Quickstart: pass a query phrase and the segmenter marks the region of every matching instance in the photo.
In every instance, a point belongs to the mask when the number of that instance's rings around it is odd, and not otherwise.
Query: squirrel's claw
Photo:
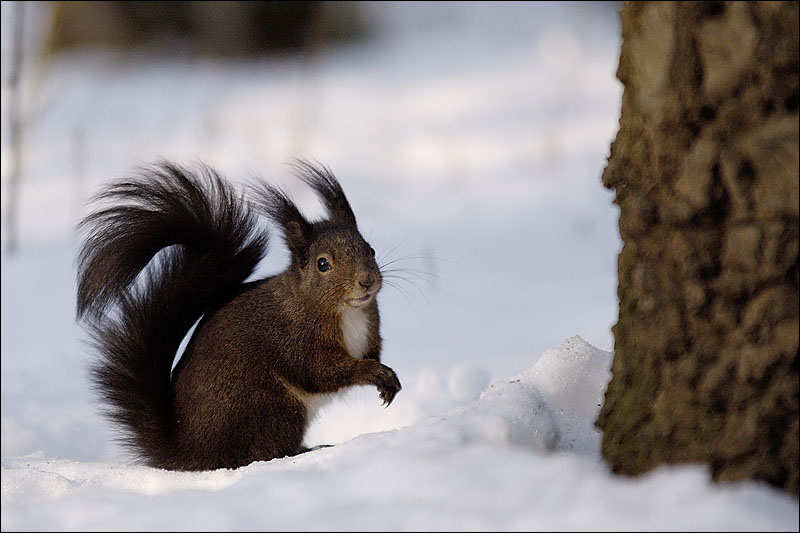
[[[379,392],[379,396],[383,401],[383,406],[388,407],[392,402],[398,391],[401,390],[401,384],[394,371],[388,367],[376,361],[370,364],[374,365],[373,373],[369,381],[375,384]]]
[[[396,389],[395,387],[387,388],[381,391],[380,396],[383,401],[382,406],[386,408],[392,403],[394,398],[400,389],[398,382]]]
[[[393,396],[395,395],[388,396],[386,392],[382,392],[380,395],[381,399],[383,400],[382,405],[384,408],[388,408],[388,407],[391,403],[393,400]]]

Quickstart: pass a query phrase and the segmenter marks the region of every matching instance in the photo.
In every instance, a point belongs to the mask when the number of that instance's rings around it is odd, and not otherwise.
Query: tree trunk
[[[624,245],[618,259],[620,316],[613,330],[615,341],[613,374],[597,424],[603,431],[602,454],[616,472],[635,475],[665,463],[699,462],[707,464],[716,480],[760,479],[798,495],[798,54],[798,2],[630,2],[621,10],[623,43],[617,75],[624,85],[620,126],[602,182],[615,191],[620,210],[619,228]]]

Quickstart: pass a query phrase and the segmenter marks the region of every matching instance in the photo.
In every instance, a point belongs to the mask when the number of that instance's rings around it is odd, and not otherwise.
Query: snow
[[[665,466],[636,479],[613,475],[600,457],[600,435],[594,424],[610,374],[613,323],[616,319],[617,212],[599,178],[617,127],[621,87],[614,78],[619,42],[616,6],[593,3],[432,3],[372,3],[366,7],[380,30],[367,45],[336,48],[307,63],[291,57],[232,62],[73,53],[26,71],[24,110],[28,118],[17,255],[2,254],[2,530],[798,530],[798,499],[756,482],[715,484],[700,465]],[[320,413],[306,438],[307,445],[334,444],[296,457],[251,464],[240,469],[195,473],[166,472],[138,465],[115,443],[116,432],[102,417],[86,376],[92,355],[74,318],[74,224],[86,211],[85,202],[102,182],[162,156],[182,161],[201,158],[238,182],[257,174],[295,187],[284,164],[293,156],[316,158],[331,167],[343,182],[363,232],[383,260],[406,270],[379,294],[385,362],[395,369],[404,387],[389,408],[383,408],[374,388],[359,387]],[[3,2],[2,245],[7,244],[8,127],[6,123],[9,2]],[[278,244],[259,272],[264,275],[282,268],[287,256]],[[295,189],[309,211],[319,213],[318,201]]]
[[[573,336],[557,349],[549,350],[533,367],[512,379],[495,381],[478,399],[402,429],[362,435],[331,448],[324,448],[296,457],[251,464],[240,469],[195,473],[172,473],[144,467],[33,456],[3,460],[3,530],[19,529],[228,530],[272,529],[277,530],[552,530],[577,529],[650,530],[690,529],[695,530],[785,530],[796,526],[797,501],[754,483],[713,487],[704,469],[694,466],[662,468],[635,481],[613,477],[596,457],[596,431],[591,423],[598,410],[612,355]],[[576,438],[587,445],[575,446]]]

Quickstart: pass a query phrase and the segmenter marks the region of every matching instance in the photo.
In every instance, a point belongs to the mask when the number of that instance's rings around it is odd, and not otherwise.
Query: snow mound
[[[613,357],[613,353],[596,348],[577,335],[565,341],[559,348],[545,351],[534,366],[519,377],[538,389],[549,406],[559,431],[559,439],[556,449],[599,456],[601,434],[594,424],[604,400],[604,396],[607,384],[611,377],[610,369]]]
[[[534,366],[512,379],[496,381],[480,393],[478,399],[449,411],[445,414],[424,419],[404,431],[403,439],[437,439],[450,446],[481,443],[522,446],[539,451],[564,450],[599,456],[600,433],[594,425],[610,375],[612,354],[594,347],[577,335],[562,343],[561,347],[544,352]],[[486,376],[478,369],[466,367],[452,370],[449,381],[451,390],[463,391],[467,397]]]
[[[478,399],[466,405],[454,409],[443,415],[429,417],[404,430],[406,439],[420,440],[429,439],[436,439],[449,446],[457,446],[477,443],[506,444],[522,446],[544,451],[553,449],[558,439],[558,429],[551,413],[541,393],[530,383],[521,379],[496,382],[483,391]]]

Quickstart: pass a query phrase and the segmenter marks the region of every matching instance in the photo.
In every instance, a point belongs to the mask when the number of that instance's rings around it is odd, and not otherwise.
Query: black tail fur
[[[77,258],[78,276],[77,315],[88,323],[94,345],[101,354],[101,359],[92,370],[92,377],[101,394],[110,406],[109,415],[126,429],[126,442],[151,461],[152,466],[167,466],[175,460],[174,427],[170,373],[180,343],[193,324],[210,308],[230,298],[252,273],[267,251],[267,234],[241,196],[212,169],[200,165],[196,171],[167,162],[146,168],[136,177],[111,183],[96,199],[116,202],[86,217],[79,226],[86,237]]]

